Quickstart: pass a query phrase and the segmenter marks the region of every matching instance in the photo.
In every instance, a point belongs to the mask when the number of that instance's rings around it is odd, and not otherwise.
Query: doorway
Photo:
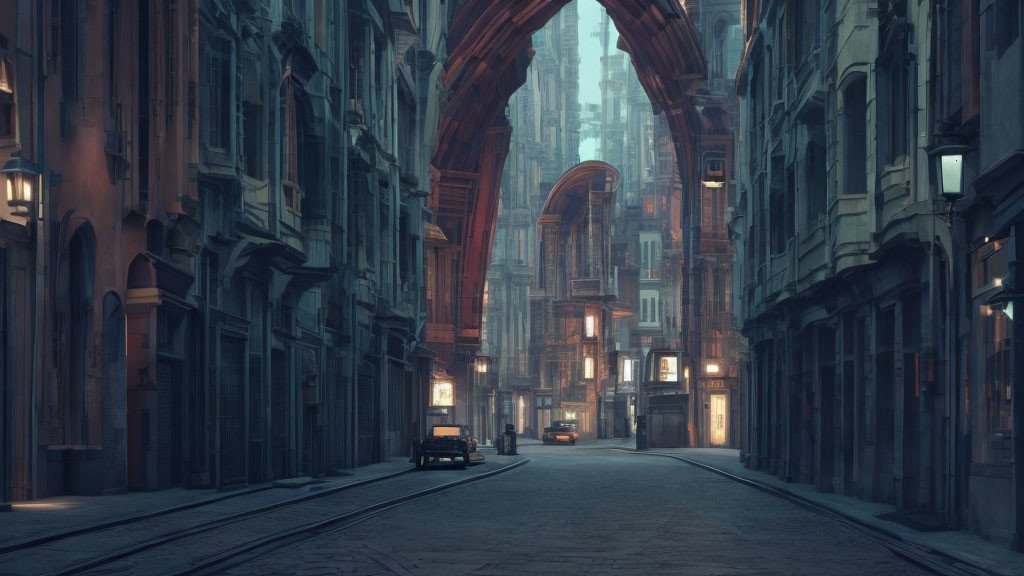
[[[218,405],[219,429],[219,453],[221,465],[218,486],[228,486],[244,484],[246,480],[245,409],[245,341],[239,338],[224,336],[221,339],[220,362],[220,381]]]
[[[274,348],[271,353],[271,407],[270,433],[271,449],[271,463],[272,477],[276,479],[288,477],[291,473],[290,460],[290,455],[287,444],[289,419],[289,403],[287,369],[287,358],[284,350]]]
[[[708,422],[709,429],[710,443],[713,447],[726,447],[728,444],[728,407],[729,403],[727,394],[710,394]]]
[[[895,448],[895,396],[894,391],[895,369],[895,308],[891,306],[879,312],[876,340],[877,351],[876,370],[877,391],[876,404],[876,471],[874,499],[882,503],[895,504],[894,482]]]
[[[358,453],[357,466],[363,466],[378,462],[380,457],[380,424],[379,420],[380,396],[378,380],[375,376],[365,372],[360,372],[358,382]]]

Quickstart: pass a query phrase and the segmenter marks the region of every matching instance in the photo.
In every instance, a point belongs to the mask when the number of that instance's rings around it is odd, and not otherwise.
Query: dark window
[[[263,145],[261,116],[263,108],[258,104],[250,102],[243,103],[244,152],[245,170],[246,174],[254,178],[262,179],[264,175],[263,164]]]
[[[165,120],[167,127],[171,124],[177,100],[177,61],[175,52],[177,45],[177,14],[178,10],[177,3],[170,0],[165,0],[163,23],[164,23],[164,67],[165,76],[164,80]]]
[[[119,75],[115,74],[119,62],[117,46],[121,43],[118,35],[119,29],[119,22],[118,1],[108,1],[105,7],[104,20],[106,43],[105,49],[106,53],[108,113],[113,120],[117,121],[119,99],[117,92],[117,80]],[[143,26],[145,16],[148,11],[148,3],[140,3],[140,9],[139,68],[140,74],[149,72],[146,63],[149,48],[146,36],[149,28]]]
[[[1000,58],[1008,47],[1015,42],[1019,34],[1020,22],[1020,0],[995,0],[990,13],[990,20],[993,24],[993,33],[997,54]]]
[[[230,144],[230,128],[232,71],[230,66],[231,56],[231,46],[228,40],[217,38],[213,42],[210,60],[210,113],[209,117],[210,135],[209,145],[216,148],[227,149]]]
[[[62,138],[67,135],[71,104],[80,100],[82,96],[82,59],[81,55],[83,43],[85,9],[83,0],[55,0],[54,13],[59,15],[59,52],[61,87],[61,95],[59,123],[59,133]],[[55,3],[59,1],[59,6]]]
[[[12,68],[10,64],[7,60],[0,58],[0,138],[6,138],[14,136],[14,100],[13,96],[14,88],[14,76]]]
[[[880,111],[877,118],[879,133],[879,155],[884,164],[893,165],[897,159],[907,154],[909,135],[909,109],[908,68],[909,36],[912,29],[906,18],[906,1],[891,3],[887,12],[883,15],[880,27],[879,90]]]
[[[888,133],[888,146],[887,163],[892,164],[900,157],[907,154],[909,117],[908,108],[907,75],[903,58],[891,63],[886,72],[886,78],[888,85],[887,97],[888,113],[880,116]]]
[[[793,165],[790,165],[786,171],[785,199],[784,229],[786,241],[795,235],[795,213],[796,183],[795,172]]]
[[[772,161],[771,186],[769,196],[770,209],[769,220],[771,239],[771,254],[780,254],[785,251],[788,239],[793,235],[792,195],[788,189],[789,184],[787,178],[791,181],[792,168],[784,173],[782,165],[783,157],[775,157]]]
[[[866,78],[860,77],[853,81],[844,91],[844,112],[843,116],[844,126],[844,150],[845,168],[843,194],[862,194],[867,192],[866,158],[867,154],[866,127]]]
[[[252,177],[260,179],[265,177],[264,170],[263,125],[263,91],[262,72],[258,58],[253,55],[248,55],[243,61],[242,92],[243,108],[242,139],[245,173]]]
[[[61,66],[61,86],[63,98],[67,102],[80,100],[81,96],[81,72],[80,68],[82,64],[81,53],[84,17],[84,0],[61,0],[60,7],[60,20],[61,42],[60,50]]]
[[[826,166],[824,148],[812,141],[807,147],[805,158],[805,167],[804,196],[807,208],[807,219],[808,223],[814,223],[819,215],[823,214],[826,210],[827,199]]]
[[[948,2],[943,4],[940,45],[943,77],[942,84],[941,104],[942,120],[955,120],[958,125],[962,104],[962,92],[963,74],[962,61],[963,17],[962,2]]]
[[[720,270],[714,270],[712,277],[712,288],[713,310],[717,312],[720,312],[724,311],[721,272]]]

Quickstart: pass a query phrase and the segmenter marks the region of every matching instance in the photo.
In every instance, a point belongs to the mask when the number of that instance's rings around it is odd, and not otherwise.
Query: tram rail
[[[742,477],[716,467],[681,455],[649,451],[639,451],[622,448],[608,448],[614,450],[644,456],[662,457],[676,460],[711,472],[790,502],[802,508],[825,516],[841,524],[848,529],[861,535],[881,545],[900,557],[931,573],[943,576],[998,576],[996,572],[971,564],[937,549],[910,542],[891,532],[864,522],[854,517],[835,510],[787,490],[749,478]]]
[[[348,527],[388,510],[431,494],[509,471],[530,461],[519,460],[493,470],[465,475],[465,471],[438,472],[432,477],[443,481],[425,486],[422,479],[431,475],[416,472],[414,468],[318,491],[194,523],[181,529],[161,530],[160,523],[165,517],[188,511],[175,508],[165,514],[149,514],[146,518],[126,523],[141,534],[156,534],[57,566],[52,565],[53,551],[48,545],[59,541],[62,548],[88,547],[90,539],[102,538],[107,532],[127,524],[116,522],[65,532],[60,539],[38,538],[45,541],[35,546],[20,546],[18,550],[0,554],[0,562],[17,573],[62,576],[93,573],[134,572],[177,574],[194,574],[214,568],[222,569],[245,562],[234,560],[240,557],[250,558],[305,538]],[[33,566],[33,553],[49,556],[49,570],[23,571],[22,567]],[[383,501],[370,488],[391,491]],[[451,482],[451,476],[464,476]]]

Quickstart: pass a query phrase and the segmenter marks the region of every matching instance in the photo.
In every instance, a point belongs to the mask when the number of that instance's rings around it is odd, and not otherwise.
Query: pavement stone
[[[332,532],[288,546],[225,572],[231,575],[306,573],[307,566],[319,568],[332,561],[341,570],[354,572],[370,564],[368,549],[398,564],[391,572],[420,575],[595,574],[831,574],[911,575],[925,573],[874,542],[826,517],[712,473],[668,459],[642,457],[622,452],[588,449],[586,444],[574,448],[520,445],[520,452],[534,462],[510,473],[421,499],[373,518],[347,530]]]
[[[326,478],[314,485],[308,482],[297,488],[275,488],[269,483],[226,491],[173,489],[151,492],[130,492],[122,494],[98,496],[71,496],[41,499],[13,504],[11,512],[0,513],[0,548],[27,540],[56,535],[72,530],[110,522],[125,521],[157,511],[193,504],[226,503],[243,499],[247,502],[264,503],[290,498],[307,491],[353,483],[408,469],[411,465],[403,458],[395,458],[390,461],[347,471],[344,476]],[[222,501],[225,496],[232,497]]]
[[[534,462],[508,473],[438,493],[377,515],[348,529],[333,531],[264,555],[227,571],[229,575],[270,574],[528,575],[615,574],[845,574],[852,575],[923,574],[921,570],[841,522],[708,471],[668,458],[626,452],[630,441],[596,441],[570,446],[544,446],[528,439],[519,443],[520,453]],[[310,521],[321,507],[336,512],[357,508],[458,476],[455,470],[413,474],[314,501],[320,504],[289,506],[193,540],[183,540],[104,567],[103,573],[147,573],[152,566],[172,566],[286,527]],[[0,574],[33,574],[46,571],[47,558],[65,561],[108,545],[114,549],[198,522],[335,486],[410,468],[405,459],[358,469],[347,476],[297,488],[275,488],[209,504],[155,521],[134,523],[78,539],[55,542],[27,553],[0,557]],[[809,486],[785,483],[743,467],[735,450],[658,449],[778,487],[866,522],[876,522],[910,542],[976,557],[970,560],[1002,574],[1024,574],[1024,557],[965,532],[917,532],[873,517],[891,507],[830,494],[818,494]],[[19,509],[0,516],[0,544],[142,513],[224,495],[208,491],[166,491],[157,493],[52,500],[62,506]],[[485,451],[491,464],[513,460]]]
[[[734,475],[756,481],[785,490],[872,527],[878,528],[911,543],[941,551],[966,563],[980,567],[996,574],[1003,574],[1008,576],[1024,574],[1024,555],[1011,550],[1008,545],[987,540],[979,535],[962,530],[934,531],[918,531],[904,525],[878,518],[877,516],[896,511],[894,506],[831,493],[818,492],[814,487],[808,484],[785,482],[769,474],[746,468],[739,458],[739,451],[731,449],[659,448],[648,451],[680,456],[720,469]],[[605,440],[598,443],[606,447],[632,449],[635,443],[619,440]]]

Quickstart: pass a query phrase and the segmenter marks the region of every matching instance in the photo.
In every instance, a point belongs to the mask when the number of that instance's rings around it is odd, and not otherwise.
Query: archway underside
[[[456,15],[449,32],[444,81],[450,98],[441,117],[436,150],[432,160],[431,204],[437,223],[453,243],[461,247],[452,294],[455,317],[455,344],[472,348],[479,346],[483,294],[497,212],[502,170],[511,134],[503,113],[512,94],[525,82],[527,68],[532,57],[531,37],[571,0],[527,0],[512,2],[468,0]],[[663,112],[673,137],[680,174],[688,175],[692,157],[691,143],[700,126],[690,96],[705,78],[705,63],[696,30],[678,0],[597,0],[606,8],[619,33],[619,48],[630,54],[639,79],[651,101],[655,114]]]

